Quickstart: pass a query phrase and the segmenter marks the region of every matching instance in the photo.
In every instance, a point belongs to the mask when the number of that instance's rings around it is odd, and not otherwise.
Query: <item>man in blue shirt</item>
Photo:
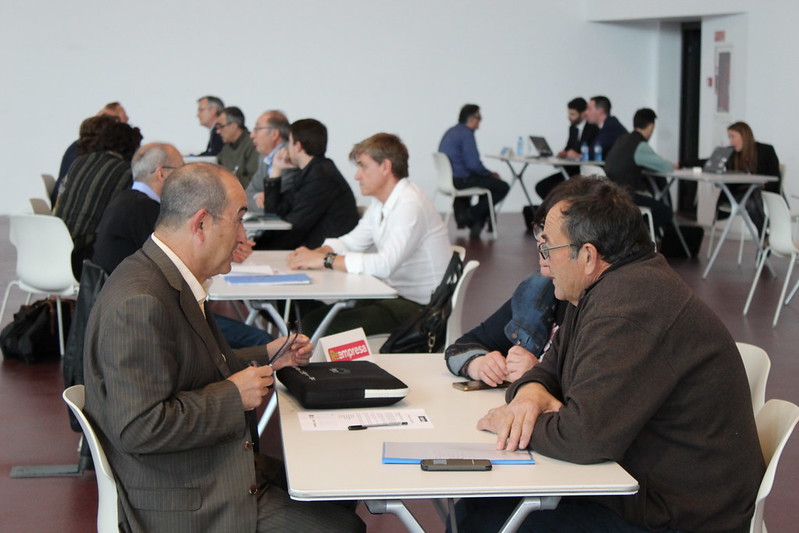
[[[498,174],[485,168],[480,159],[476,144],[474,133],[479,127],[481,120],[480,107],[474,104],[465,104],[460,112],[459,123],[448,130],[443,136],[439,146],[439,152],[445,153],[449,158],[453,172],[453,185],[458,189],[474,187],[490,189],[494,205],[503,200],[509,189],[509,185],[501,179]],[[470,198],[456,198],[453,203],[456,220],[459,228],[469,225],[471,238],[478,238],[489,216],[488,203],[484,195],[479,197],[478,203],[470,208]]]

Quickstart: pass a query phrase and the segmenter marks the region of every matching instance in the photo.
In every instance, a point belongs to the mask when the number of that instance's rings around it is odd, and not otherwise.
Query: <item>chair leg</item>
[[[62,302],[60,296],[56,296],[56,307],[58,328],[59,340],[59,348],[61,357],[63,358],[65,350],[63,321],[62,314],[62,307],[61,309]]]
[[[743,315],[746,316],[752,300],[757,284],[759,281],[767,255],[768,255],[768,251],[765,251],[759,259],[757,267],[755,276],[752,283],[743,311]]]
[[[11,287],[15,285],[19,285],[17,281],[11,281],[7,286],[3,300],[2,307],[0,310],[0,325],[2,322],[6,308],[10,292]]]
[[[796,293],[799,288],[799,280],[797,280],[797,282],[794,286],[791,292],[785,302],[785,305],[788,305],[793,297]]]
[[[718,218],[718,211],[719,210],[715,209],[713,219],[710,227],[710,231],[709,242],[707,250],[707,258],[710,259],[713,248],[713,244],[715,233],[715,228]]]
[[[777,306],[772,326],[776,327],[783,304],[784,306],[785,297],[792,273],[797,257],[797,253],[791,253],[790,263],[786,277]]]
[[[492,225],[493,233],[493,239],[496,240],[498,239],[498,228],[497,224],[495,208],[490,190],[487,194],[487,199],[489,210],[489,217]]]
[[[742,262],[742,258],[745,238],[746,234],[746,225],[744,220],[742,216],[741,221],[741,233],[739,245],[738,258],[738,265],[740,266]]]

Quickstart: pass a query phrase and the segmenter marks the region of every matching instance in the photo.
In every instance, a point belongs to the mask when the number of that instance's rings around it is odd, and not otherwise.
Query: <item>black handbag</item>
[[[394,330],[380,349],[380,353],[427,353],[442,352],[445,342],[447,321],[451,313],[451,300],[456,286],[462,274],[463,264],[460,255],[454,251],[450,262],[441,282],[434,292],[429,303],[420,310],[416,315]]]
[[[30,305],[23,305],[15,315],[13,321],[0,331],[0,347],[5,358],[22,360],[27,364],[56,360],[60,357],[59,338],[56,303],[54,299],[38,300]],[[68,331],[70,324],[70,320],[75,301],[66,299],[61,301],[62,318],[64,331]]]

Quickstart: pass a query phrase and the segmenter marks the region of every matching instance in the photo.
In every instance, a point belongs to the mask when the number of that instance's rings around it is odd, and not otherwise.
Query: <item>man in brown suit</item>
[[[119,497],[119,519],[121,531],[143,532],[244,531],[289,530],[363,530],[362,522],[350,511],[335,504],[295,502],[265,474],[253,435],[254,409],[261,404],[273,382],[272,371],[286,365],[305,365],[313,349],[305,336],[298,336],[287,355],[270,367],[265,364],[285,340],[233,352],[224,340],[210,313],[205,314],[205,282],[216,274],[229,272],[233,251],[246,237],[241,221],[248,205],[243,189],[234,175],[216,165],[194,164],[175,170],[163,188],[160,214],[153,236],[133,255],[123,261],[108,280],[93,309],[87,330],[85,358],[86,413],[96,430],[115,474]]]

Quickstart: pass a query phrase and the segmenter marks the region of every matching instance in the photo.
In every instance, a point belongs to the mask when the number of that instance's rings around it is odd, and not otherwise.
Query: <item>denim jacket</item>
[[[465,370],[471,360],[495,350],[505,355],[512,346],[517,344],[540,357],[543,349],[548,342],[552,325],[555,320],[555,306],[554,287],[551,280],[536,273],[527,278],[518,286],[509,300],[481,324],[465,334],[445,350],[445,360],[450,371],[455,375],[469,377]]]

